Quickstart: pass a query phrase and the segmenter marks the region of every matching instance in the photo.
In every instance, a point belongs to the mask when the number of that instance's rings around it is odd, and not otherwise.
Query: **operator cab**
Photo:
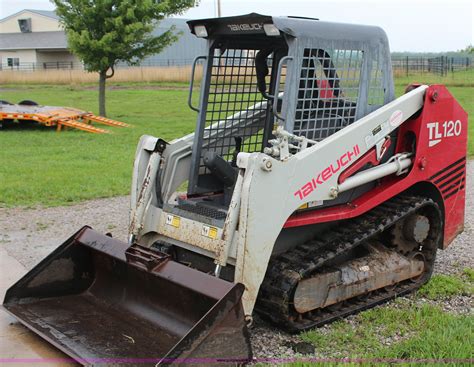
[[[272,132],[276,125],[283,126],[286,131],[319,142],[394,99],[394,94],[387,37],[381,28],[375,27],[323,22],[316,19],[289,17],[272,17],[253,13],[241,16],[188,21],[190,31],[198,37],[208,39],[208,54],[196,58],[193,68],[202,59],[203,75],[198,108],[191,105],[198,113],[186,199],[181,197],[179,204],[184,210],[224,219],[231,197],[238,171],[236,160],[238,152],[263,152],[273,137]],[[336,204],[343,200],[348,200],[346,194],[331,203]],[[350,196],[359,194],[349,192]]]

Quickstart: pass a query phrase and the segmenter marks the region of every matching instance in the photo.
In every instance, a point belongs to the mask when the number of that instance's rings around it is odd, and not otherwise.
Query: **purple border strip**
[[[422,358],[403,359],[393,358],[318,358],[306,357],[294,358],[254,358],[250,360],[239,358],[178,358],[174,359],[148,358],[87,358],[83,359],[63,358],[0,358],[0,364],[31,363],[37,364],[46,363],[71,363],[78,362],[82,364],[120,363],[127,364],[132,363],[137,364],[156,363],[161,362],[168,363],[203,364],[242,363],[246,362],[261,363],[270,363],[274,364],[279,363],[308,362],[317,363],[317,362],[324,363],[417,363],[421,364],[432,363],[474,363],[474,358],[444,358],[436,359],[432,358],[428,359]]]

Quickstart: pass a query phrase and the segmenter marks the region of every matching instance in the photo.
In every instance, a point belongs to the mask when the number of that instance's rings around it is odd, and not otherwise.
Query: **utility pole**
[[[221,4],[220,0],[217,0],[217,17],[220,18],[221,16]]]

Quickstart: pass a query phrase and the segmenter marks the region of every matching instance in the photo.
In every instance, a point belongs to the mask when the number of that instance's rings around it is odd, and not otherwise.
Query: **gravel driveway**
[[[126,241],[127,233],[128,209],[128,197],[118,197],[116,198],[92,200],[78,205],[49,208],[26,209],[22,208],[0,208],[0,243],[10,256],[15,258],[28,269],[32,268],[36,263],[52,251],[72,234],[86,224],[103,233],[111,232],[115,238]],[[469,161],[467,169],[468,179],[465,230],[447,250],[438,252],[434,273],[457,274],[467,267],[474,268],[474,161]],[[288,335],[274,328],[257,318],[255,327],[252,333],[252,341],[256,357],[271,357],[285,355],[290,356],[294,353],[288,343],[292,341],[298,341],[297,337]],[[442,306],[454,312],[465,310],[472,311],[472,298],[463,296],[456,298]]]

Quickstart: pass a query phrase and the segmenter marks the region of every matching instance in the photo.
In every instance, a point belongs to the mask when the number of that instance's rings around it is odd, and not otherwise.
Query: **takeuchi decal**
[[[234,32],[239,31],[258,31],[264,28],[262,23],[244,23],[242,24],[228,24],[227,26],[230,30]]]
[[[350,150],[345,153],[333,163],[331,164],[320,172],[314,177],[300,188],[299,190],[294,193],[294,196],[299,197],[300,200],[306,197],[314,191],[318,187],[324,183],[343,168],[353,161],[356,157],[360,155],[360,148],[356,145]]]

